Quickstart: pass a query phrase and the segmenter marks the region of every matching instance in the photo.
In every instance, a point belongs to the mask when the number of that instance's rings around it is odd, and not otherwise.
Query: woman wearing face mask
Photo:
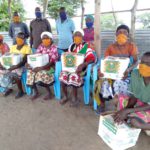
[[[18,91],[15,97],[16,99],[22,97],[24,94],[21,81],[21,77],[23,69],[23,67],[25,64],[27,60],[27,55],[30,54],[31,54],[31,50],[29,46],[25,44],[25,34],[21,32],[20,34],[19,32],[16,38],[16,42],[17,44],[12,46],[11,48],[10,46],[10,53],[17,54],[22,54],[23,58],[23,60],[17,65],[12,66],[8,69],[3,68],[1,64],[1,70],[2,68],[6,76],[5,76],[7,79],[8,84],[4,78],[1,82],[1,85],[3,85],[4,88],[6,88],[4,95],[4,96],[8,96],[12,91],[13,90],[9,88],[11,87],[13,80],[17,84],[18,90]],[[6,83],[2,83],[3,81]]]
[[[142,57],[141,59],[141,63],[139,64],[139,68],[138,70],[134,70],[131,74],[131,80],[129,88],[130,90],[130,94],[129,96],[119,95],[119,100],[118,111],[115,115],[114,118],[116,122],[121,123],[125,121],[129,120],[132,125],[137,128],[145,129],[146,130],[150,130],[150,87],[150,52],[146,52]]]
[[[60,104],[65,104],[69,99],[67,89],[67,85],[72,86],[73,90],[72,100],[71,102],[71,106],[77,106],[79,102],[77,95],[77,88],[78,88],[83,85],[83,77],[85,73],[85,71],[89,63],[93,63],[95,60],[95,55],[94,57],[93,52],[89,45],[85,42],[83,40],[84,33],[83,30],[79,29],[80,30],[76,30],[73,35],[73,39],[74,43],[70,46],[68,52],[78,53],[85,54],[85,56],[84,63],[78,66],[76,72],[72,73],[66,72],[65,71],[61,72],[60,77],[61,78],[59,78],[62,83],[62,87],[64,95],[65,96],[61,99]]]
[[[123,57],[128,58],[132,57],[133,58],[133,62],[129,68],[125,71],[123,80],[118,80],[114,81],[112,80],[102,79],[103,75],[99,70],[99,78],[101,79],[96,82],[96,86],[100,88],[96,88],[94,89],[99,89],[99,93],[98,91],[96,92],[95,90],[95,95],[98,94],[96,97],[97,97],[97,102],[100,106],[98,112],[104,111],[104,99],[111,99],[112,94],[111,93],[111,92],[106,94],[109,96],[104,96],[105,90],[106,89],[108,89],[108,87],[112,87],[115,97],[120,94],[128,94],[128,84],[130,83],[130,79],[128,76],[136,66],[138,62],[137,53],[138,55],[137,48],[134,43],[130,42],[129,39],[129,30],[128,26],[124,25],[119,25],[116,31],[116,40],[114,44],[109,45],[104,54],[105,57],[109,56],[118,57]]]
[[[86,28],[84,28],[84,41],[90,44],[93,49],[94,47],[94,42],[93,44],[94,40],[94,27],[93,29],[94,21],[94,17],[91,15],[87,15],[85,20],[86,24]]]
[[[9,46],[5,43],[3,42],[3,38],[4,39],[2,35],[0,35],[0,54],[2,55],[9,51]]]
[[[54,82],[54,78],[53,73],[54,75],[55,64],[58,58],[57,48],[53,43],[53,38],[51,33],[49,32],[44,32],[41,34],[41,38],[42,42],[39,46],[37,50],[37,53],[46,54],[50,55],[49,56],[49,63],[46,65],[42,67],[39,67],[32,69],[31,68],[29,65],[30,64],[26,64],[27,69],[30,69],[28,70],[27,79],[27,85],[31,87],[33,90],[34,91],[32,96],[31,99],[32,100],[33,100],[37,99],[40,95],[38,90],[36,84],[42,85],[46,90],[48,93],[44,98],[44,100],[49,100],[51,98],[52,94],[50,90],[50,85]]]

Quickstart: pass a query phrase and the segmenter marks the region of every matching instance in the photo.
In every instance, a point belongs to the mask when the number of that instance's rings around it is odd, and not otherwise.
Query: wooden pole
[[[101,17],[100,11],[101,13],[100,8],[101,4],[101,0],[95,0],[95,12],[94,27],[94,38],[95,50],[99,58],[100,58],[101,54],[101,46],[100,31],[101,31],[100,28],[100,15]]]
[[[136,13],[138,2],[138,0],[135,0],[133,7],[131,10],[131,41],[133,41],[134,43],[135,39],[135,27],[136,17]]]
[[[9,20],[11,23],[11,16],[12,12],[11,11],[11,2],[13,1],[9,0],[8,1],[8,8]]]

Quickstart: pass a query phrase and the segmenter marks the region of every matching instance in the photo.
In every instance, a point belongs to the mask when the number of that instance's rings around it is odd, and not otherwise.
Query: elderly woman
[[[76,72],[72,73],[67,72],[65,71],[61,72],[60,77],[61,78],[59,78],[62,83],[62,87],[64,95],[65,96],[61,99],[60,104],[64,104],[69,100],[68,97],[67,87],[68,85],[73,87],[73,93],[72,97],[71,106],[76,106],[79,102],[78,98],[77,97],[77,88],[81,86],[82,86],[83,82],[83,75],[85,74],[82,74],[86,69],[88,65],[89,64],[94,62],[95,60],[95,56],[93,54],[92,50],[87,43],[83,41],[83,38],[84,34],[83,30],[79,29],[80,30],[76,30],[73,35],[73,39],[74,43],[71,45],[70,46],[68,52],[79,53],[84,54],[85,56],[84,63],[78,66]],[[72,81],[73,79],[73,83]]]
[[[16,99],[22,97],[24,94],[21,81],[21,76],[23,71],[23,67],[25,64],[27,60],[27,55],[31,53],[31,50],[29,46],[25,44],[25,34],[21,32],[17,34],[16,41],[17,44],[12,46],[11,48],[10,46],[10,53],[17,54],[22,54],[23,58],[23,62],[22,60],[18,65],[11,66],[9,69],[5,69],[1,64],[1,69],[2,69],[5,75],[1,81],[1,83],[2,87],[6,88],[4,96],[5,96],[9,95],[12,91],[13,90],[9,88],[11,87],[13,81],[15,81],[16,85],[17,83],[18,91],[15,97]]]
[[[2,55],[9,51],[9,49],[8,45],[4,42],[3,43],[3,39],[4,39],[2,35],[0,35],[0,51],[1,55]]]
[[[119,110],[115,115],[114,117],[115,121],[120,123],[121,122],[126,121],[129,119],[131,123],[134,127],[143,129],[150,130],[150,87],[150,52],[146,52],[142,57],[141,59],[141,63],[139,64],[139,68],[138,70],[134,70],[131,75],[130,91],[130,95],[128,96],[123,95],[119,95],[119,107],[118,105]]]
[[[42,85],[46,90],[48,93],[44,98],[44,100],[49,100],[51,97],[50,85],[54,82],[54,74],[53,76],[56,60],[57,62],[58,56],[57,48],[53,43],[53,37],[51,33],[49,32],[43,32],[41,35],[42,42],[39,46],[37,50],[37,53],[46,54],[50,55],[49,56],[49,63],[46,65],[42,67],[39,67],[32,69],[29,64],[26,65],[28,70],[27,77],[27,85],[29,85],[33,90],[34,91],[32,96],[31,99],[32,100],[33,100],[37,99],[40,95],[38,90],[36,84]]]
[[[87,27],[83,29],[84,31],[84,38],[83,38],[85,42],[88,42],[86,43],[90,44],[91,47],[94,48],[94,43],[93,45],[94,39],[94,27],[93,29],[94,21],[94,17],[91,15],[87,15],[85,19],[86,26]]]
[[[99,74],[100,80],[97,81],[96,86],[100,86],[94,89],[99,89],[99,92],[94,92],[99,94],[99,99],[97,95],[97,103],[101,105],[99,108],[99,110],[100,112],[104,110],[104,101],[105,97],[107,99],[111,98],[114,93],[115,97],[120,94],[128,94],[128,86],[130,82],[130,77],[128,77],[128,76],[136,66],[138,62],[137,54],[138,54],[135,44],[129,41],[129,30],[128,26],[124,25],[119,25],[116,31],[116,40],[114,44],[109,45],[104,54],[105,57],[109,56],[118,57],[133,58],[133,61],[130,67],[128,67],[124,74],[124,76],[123,80],[118,80],[114,81],[112,80],[102,79],[100,78],[104,75],[99,72]],[[107,95],[106,97],[105,90],[110,88],[109,87],[113,87],[112,88],[113,93],[112,92],[107,90]]]

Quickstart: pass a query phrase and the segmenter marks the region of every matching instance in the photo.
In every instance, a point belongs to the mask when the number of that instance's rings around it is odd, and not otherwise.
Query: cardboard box
[[[100,68],[102,73],[104,74],[104,78],[114,79],[114,80],[123,78],[124,75],[123,75],[127,68],[128,68],[130,60],[129,58],[118,57],[114,57],[110,56],[102,60],[101,61],[101,68]]]
[[[124,123],[120,125],[119,125],[115,123],[111,114],[107,114],[109,115],[101,115],[100,118],[99,125],[98,134],[108,146],[114,150],[124,150],[133,146],[135,146],[138,139],[139,135],[141,131],[141,129],[132,128],[126,124]]]
[[[47,54],[37,54],[39,53],[35,54],[29,55],[27,57],[27,62],[32,68],[41,67],[42,67],[48,64],[49,62],[49,55]]]
[[[66,52],[67,53],[63,53],[61,57],[62,67],[62,71],[64,71],[71,72],[71,73],[76,71],[77,67],[84,62],[85,55],[76,53],[72,53]]]
[[[3,55],[0,60],[1,63],[4,68],[8,69],[12,66],[14,65],[18,65],[23,59],[23,55],[21,54],[14,54],[8,53],[4,55]]]

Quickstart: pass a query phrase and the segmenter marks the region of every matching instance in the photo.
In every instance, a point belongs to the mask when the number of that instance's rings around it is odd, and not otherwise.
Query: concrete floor
[[[14,93],[6,98],[0,96],[0,150],[111,150],[102,140],[97,134],[98,127],[99,117],[95,115],[94,111],[92,110],[92,106],[85,106],[82,104],[77,108],[72,108],[67,104],[61,107],[57,100],[46,101],[46,102],[42,100],[42,97],[32,103],[28,98],[28,96],[24,96],[24,97],[18,100],[14,100]],[[150,138],[143,133],[142,132],[136,146],[129,150],[150,150]]]

